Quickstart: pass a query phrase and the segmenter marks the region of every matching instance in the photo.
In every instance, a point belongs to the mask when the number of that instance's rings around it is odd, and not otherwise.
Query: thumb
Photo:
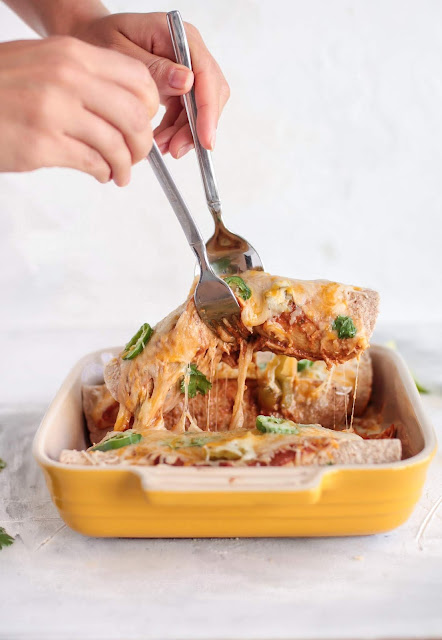
[[[188,92],[191,88],[193,84],[194,78],[193,72],[185,66],[177,64],[171,60],[146,52],[142,61],[147,65],[148,69],[156,84],[161,97],[176,96],[182,95]]]

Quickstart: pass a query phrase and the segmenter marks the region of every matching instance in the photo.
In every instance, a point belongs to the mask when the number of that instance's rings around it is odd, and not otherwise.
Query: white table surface
[[[85,332],[66,335],[41,332],[18,351],[19,338],[10,335],[3,348],[2,399],[0,406],[0,455],[9,465],[0,475],[0,525],[16,538],[13,545],[0,551],[0,636],[1,640],[32,639],[167,639],[356,638],[442,638],[442,453],[435,455],[421,499],[409,521],[394,532],[366,537],[311,539],[108,540],[83,537],[64,526],[49,498],[42,474],[31,456],[31,442],[48,400],[74,360],[90,348],[110,345],[115,337]],[[442,349],[434,351],[434,331],[404,329],[395,334],[387,332],[382,337],[395,337],[408,360],[435,392],[421,398],[441,441],[442,437]],[[16,385],[21,375],[28,391],[23,392],[29,402],[18,402]],[[8,357],[11,368],[7,377],[5,361]]]

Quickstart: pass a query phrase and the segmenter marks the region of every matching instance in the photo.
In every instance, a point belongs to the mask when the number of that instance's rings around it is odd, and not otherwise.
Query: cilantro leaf
[[[4,462],[0,457],[0,471],[4,469],[7,465],[6,466],[6,462]]]
[[[0,527],[0,550],[4,547],[12,545],[15,539],[8,534],[7,533],[3,527]]]
[[[338,334],[338,338],[341,339],[351,338],[355,337],[357,331],[353,321],[351,317],[338,315],[334,321],[332,327]]]
[[[188,398],[194,398],[197,393],[204,395],[212,388],[212,384],[202,372],[197,369],[196,365],[192,364],[190,366],[190,371],[188,387]],[[180,386],[181,393],[185,393],[185,380],[186,376],[184,376],[181,381]]]

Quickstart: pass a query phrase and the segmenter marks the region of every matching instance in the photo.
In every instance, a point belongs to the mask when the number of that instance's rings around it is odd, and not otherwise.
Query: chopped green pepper
[[[297,371],[300,372],[313,366],[314,362],[307,359],[302,359],[297,362]]]
[[[197,437],[182,436],[184,437],[177,438],[170,441],[160,443],[171,448],[175,450],[176,449],[191,447],[202,447],[210,441],[210,438],[201,437]]]
[[[122,359],[126,360],[130,360],[134,358],[140,354],[143,350],[153,334],[153,330],[148,323],[144,323],[139,330],[133,337],[126,345],[122,355]]]
[[[259,415],[256,420],[256,428],[263,433],[270,433],[290,435],[298,435],[300,432],[297,424],[290,420],[269,416]]]
[[[204,395],[212,388],[212,384],[202,372],[197,369],[196,365],[192,364],[191,363],[190,368],[188,386],[188,398],[194,398],[197,393]],[[181,379],[180,389],[183,394],[185,393],[185,383],[186,375]]]
[[[251,297],[252,293],[249,287],[241,277],[237,276],[229,276],[225,278],[225,282],[229,285],[230,288],[237,288],[238,294],[243,300],[247,300]]]
[[[338,338],[341,339],[351,338],[355,337],[357,331],[353,321],[351,317],[338,315],[333,323],[332,327],[338,334]]]
[[[133,444],[137,444],[142,438],[141,434],[128,430],[128,431],[116,433],[110,437],[106,440],[92,447],[89,451],[106,451],[121,448]]]

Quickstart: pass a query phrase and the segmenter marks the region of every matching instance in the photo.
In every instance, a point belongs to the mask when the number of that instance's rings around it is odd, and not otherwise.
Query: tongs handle
[[[196,122],[197,122],[197,108],[194,89],[193,86],[190,91],[183,96],[184,103],[188,118],[197,156],[204,188],[206,197],[207,203],[213,215],[220,213],[221,205],[213,167],[210,152],[202,146],[198,138]],[[167,12],[167,20],[175,54],[176,61],[180,64],[187,67],[192,71],[192,66],[190,52],[183,22],[179,11],[175,11]]]

